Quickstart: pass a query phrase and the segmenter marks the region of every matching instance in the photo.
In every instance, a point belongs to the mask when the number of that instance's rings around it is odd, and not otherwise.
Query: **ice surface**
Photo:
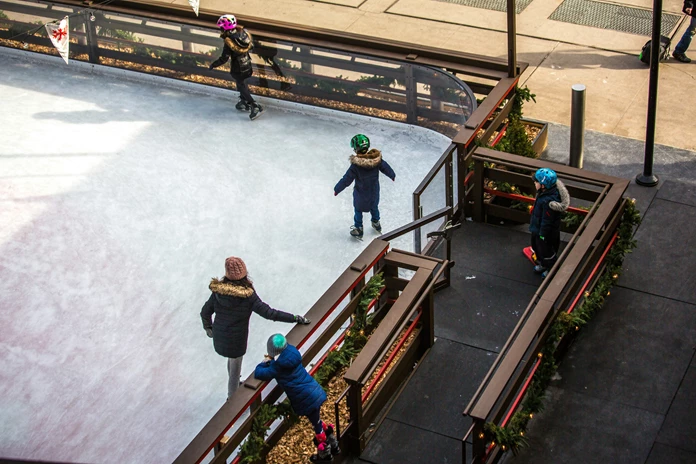
[[[352,221],[352,196],[349,190],[334,198],[332,188],[348,167],[349,140],[356,132],[366,133],[396,171],[396,183],[382,176],[382,225],[386,232],[412,220],[412,192],[450,142],[447,138],[427,130],[355,115],[269,101],[265,116],[253,122],[233,108],[238,94],[228,91],[192,92],[171,81],[169,86],[119,75],[86,72],[88,66],[3,50],[0,55],[0,313],[0,456],[87,462],[171,462],[220,407],[226,396],[226,360],[215,353],[203,330],[198,312],[209,295],[209,278],[222,275],[225,256],[243,256],[261,298],[276,308],[303,314],[377,233],[369,229],[369,214],[365,214],[366,236],[361,244],[347,235]],[[265,352],[265,341],[272,332],[287,332],[292,326],[254,317],[242,375],[246,377]],[[406,237],[397,246],[409,248],[412,238]]]

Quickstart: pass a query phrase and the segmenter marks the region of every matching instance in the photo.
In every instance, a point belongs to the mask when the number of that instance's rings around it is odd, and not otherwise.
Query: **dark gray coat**
[[[252,311],[269,320],[291,323],[295,322],[295,316],[272,308],[261,300],[254,289],[236,285],[228,281],[213,279],[209,287],[212,293],[200,312],[204,329],[212,328],[215,351],[222,356],[230,358],[236,358],[246,354],[249,329],[249,322]],[[212,316],[215,312],[214,322]]]

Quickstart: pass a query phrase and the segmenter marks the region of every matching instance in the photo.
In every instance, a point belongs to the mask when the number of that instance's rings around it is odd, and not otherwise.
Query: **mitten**
[[[307,318],[303,316],[299,315],[295,315],[295,322],[299,324],[305,324],[303,325],[310,324],[311,321]]]
[[[212,328],[206,328],[205,331],[207,335],[209,338],[213,338],[213,333]]]

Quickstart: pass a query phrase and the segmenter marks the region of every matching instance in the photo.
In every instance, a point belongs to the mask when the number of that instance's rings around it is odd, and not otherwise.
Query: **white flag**
[[[190,5],[193,9],[197,17],[199,14],[199,5],[200,1],[198,0],[189,0],[189,3]]]
[[[58,25],[51,23],[44,25],[48,33],[49,37],[61,56],[67,64],[69,57],[69,20],[68,16],[65,16]]]

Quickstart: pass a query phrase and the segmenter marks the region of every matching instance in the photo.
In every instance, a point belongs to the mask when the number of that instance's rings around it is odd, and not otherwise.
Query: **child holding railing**
[[[254,375],[258,380],[268,381],[275,379],[286,394],[295,413],[308,418],[314,429],[315,435],[314,442],[317,447],[317,453],[310,457],[310,462],[333,462],[333,454],[340,453],[339,445],[332,425],[324,423],[320,418],[320,408],[327,398],[326,393],[316,380],[308,374],[302,363],[302,356],[295,346],[287,344],[286,338],[281,334],[274,334],[267,340],[267,353],[264,357],[264,361],[257,365]]]

